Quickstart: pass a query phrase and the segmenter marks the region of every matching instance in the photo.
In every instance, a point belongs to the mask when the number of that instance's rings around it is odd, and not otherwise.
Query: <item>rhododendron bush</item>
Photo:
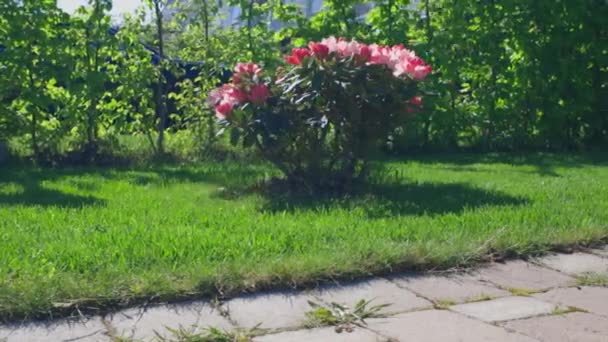
[[[401,45],[391,46],[369,45],[353,41],[330,37],[320,42],[312,42],[305,48],[295,48],[285,59],[285,65],[272,72],[262,70],[258,65],[251,63],[237,65],[231,82],[211,92],[208,97],[218,119],[231,132],[232,142],[250,146],[255,145],[264,157],[280,168],[291,186],[314,191],[329,189],[340,191],[347,190],[354,181],[364,179],[368,171],[368,161],[376,149],[384,144],[397,127],[402,127],[408,117],[415,114],[423,104],[416,85],[430,73],[431,68],[412,51]]]

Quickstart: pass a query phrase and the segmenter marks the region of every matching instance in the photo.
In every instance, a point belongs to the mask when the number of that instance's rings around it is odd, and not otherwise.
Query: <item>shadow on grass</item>
[[[160,186],[173,183],[207,183],[225,186],[235,186],[253,182],[267,171],[263,166],[255,165],[246,165],[231,163],[210,163],[203,166],[197,167],[180,166],[143,168],[133,169],[81,167],[55,169],[55,168],[18,167],[0,168],[0,206],[10,206],[14,205],[37,206],[77,207],[99,205],[106,205],[106,200],[94,197],[89,193],[98,191],[104,181],[116,182],[127,182],[136,186]],[[75,190],[67,192],[50,188],[45,183],[59,182]]]
[[[90,196],[82,196],[69,194],[59,191],[39,187],[28,187],[24,188],[24,191],[17,194],[0,194],[0,206],[4,205],[11,206],[17,205],[36,206],[45,206],[68,207],[76,208],[85,206],[100,205],[104,205],[106,201]]]
[[[28,171],[4,171],[0,173],[0,190],[4,190],[0,194],[0,206],[14,206],[18,205],[31,206],[48,206],[77,208],[85,206],[101,205],[105,205],[106,201],[92,196],[72,194],[49,188],[43,186],[43,182],[57,178],[56,173],[52,172]],[[80,189],[87,186],[91,189],[95,189],[95,184],[74,184]],[[6,190],[7,186],[10,190]]]
[[[402,215],[412,215],[458,213],[466,209],[472,209],[487,206],[511,206],[528,204],[528,199],[512,196],[500,192],[472,187],[468,184],[452,183],[411,183],[388,180],[377,181],[376,183],[360,187],[350,195],[321,195],[315,196],[295,194],[279,189],[259,189],[261,179],[269,175],[277,175],[276,170],[260,164],[211,163],[197,167],[164,167],[135,170],[90,170],[94,174],[99,175],[105,179],[126,181],[137,186],[158,185],[176,182],[208,183],[221,186],[223,190],[213,195],[225,199],[237,199],[245,195],[257,194],[265,197],[265,203],[260,210],[267,212],[279,212],[301,210],[323,211],[335,208],[364,210],[369,217],[374,218]]]
[[[184,182],[215,184],[229,189],[236,189],[237,195],[228,197],[238,197],[254,192],[246,189],[262,179],[277,175],[277,171],[263,164],[219,163],[206,163],[194,166],[163,166],[133,169],[81,168],[47,169],[27,168],[16,168],[0,169],[0,189],[8,183],[16,183],[23,190],[11,193],[0,192],[0,205],[30,205],[76,207],[105,204],[104,200],[90,196],[91,192],[97,191],[101,181],[123,181],[137,186],[160,185]],[[500,206],[523,205],[527,203],[527,199],[459,183],[409,183],[400,177],[393,179],[389,177],[385,180],[376,180],[377,184],[364,187],[347,196],[311,196],[293,195],[282,191],[260,192],[267,199],[262,211],[277,212],[299,210],[315,210],[319,211],[336,208],[363,210],[371,217],[384,217],[394,215],[411,215],[457,213],[464,210],[488,206]],[[457,171],[475,171],[475,163],[503,163],[515,165],[531,165],[536,168],[533,172],[548,176],[559,176],[553,168],[565,166],[603,165],[608,160],[601,155],[586,156],[539,154],[522,155],[504,154],[455,154],[443,156],[425,156],[411,159],[424,163],[446,163],[445,167]],[[68,193],[46,187],[43,182],[63,181],[78,191]]]
[[[379,218],[400,215],[437,215],[451,213],[459,213],[467,209],[472,209],[490,206],[509,206],[524,205],[528,203],[527,198],[515,197],[503,193],[476,188],[463,184],[455,183],[443,184],[439,183],[405,184],[397,184],[373,184],[361,188],[351,195],[335,196],[311,196],[270,193],[265,195],[266,204],[261,210],[271,212],[289,212],[301,210],[324,211],[336,208],[350,210],[363,210],[369,218]]]
[[[466,153],[436,154],[428,156],[415,156],[410,159],[416,161],[423,163],[432,163],[453,164],[453,167],[446,167],[445,169],[457,171],[470,171],[474,172],[480,170],[471,164],[504,164],[518,166],[529,166],[535,169],[531,172],[540,176],[553,177],[561,177],[555,169],[563,167],[568,168],[578,168],[590,166],[608,166],[608,153],[602,152],[587,152],[578,154],[550,153]],[[486,169],[482,172],[488,172]]]
[[[226,165],[217,164],[215,165],[196,168],[159,168],[148,170],[143,173],[126,174],[110,176],[106,176],[106,178],[125,180],[132,184],[140,186],[187,182],[194,183],[210,183],[225,186],[238,186],[247,183],[254,183],[258,177],[265,175],[263,171],[246,165],[235,166],[230,164]]]

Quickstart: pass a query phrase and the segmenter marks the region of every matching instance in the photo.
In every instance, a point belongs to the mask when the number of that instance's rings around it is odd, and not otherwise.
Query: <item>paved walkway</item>
[[[33,324],[6,327],[0,325],[0,341],[148,341],[175,337],[168,329],[176,329],[193,333],[212,327],[231,332],[240,331],[242,335],[254,334],[253,341],[263,342],[346,341],[414,341],[467,341],[546,341],[551,342],[570,341],[575,342],[608,341],[608,246],[585,253],[557,254],[526,262],[519,260],[487,265],[471,273],[433,274],[403,274],[346,284],[338,284],[301,292],[274,292],[241,297],[219,304],[199,301],[181,305],[169,305],[125,310],[105,317],[93,317],[81,322],[58,321],[49,325]],[[360,299],[373,300],[372,304],[391,304],[384,309],[385,317],[367,319],[354,325],[305,329],[306,315],[311,309],[309,300],[322,304],[335,302],[353,306]]]

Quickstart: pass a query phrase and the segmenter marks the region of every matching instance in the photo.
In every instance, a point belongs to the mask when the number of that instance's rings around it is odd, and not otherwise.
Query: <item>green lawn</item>
[[[348,277],[416,268],[447,267],[484,260],[490,254],[498,255],[535,254],[553,247],[597,241],[608,238],[608,155],[454,155],[419,158],[407,161],[386,161],[375,185],[350,198],[313,200],[276,196],[272,198],[234,190],[273,174],[272,169],[264,165],[213,163],[182,167],[160,167],[130,170],[81,168],[60,170],[13,167],[0,169],[0,318],[9,319],[55,313],[79,303],[81,310],[140,302],[150,298],[157,300],[220,294],[231,295],[241,290],[302,284],[335,277]]]

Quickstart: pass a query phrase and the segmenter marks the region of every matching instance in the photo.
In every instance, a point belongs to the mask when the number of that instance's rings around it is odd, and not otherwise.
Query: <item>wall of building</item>
[[[240,21],[241,9],[239,6],[232,6],[224,5],[217,20],[218,24],[223,28],[234,27],[239,27],[246,24]],[[288,4],[295,4],[300,6],[304,14],[308,17],[312,16],[319,12],[323,9],[323,0],[284,0]],[[374,2],[369,2],[358,6],[356,10],[359,17],[364,17],[374,6]],[[176,10],[174,6],[168,6],[165,10],[164,14],[166,19],[168,20],[172,18]],[[281,28],[284,24],[277,20],[272,20],[269,24],[271,28],[276,30]],[[413,0],[409,7],[414,8],[418,5],[419,0]],[[169,4],[173,4],[176,2],[183,2],[189,0],[169,0]]]

